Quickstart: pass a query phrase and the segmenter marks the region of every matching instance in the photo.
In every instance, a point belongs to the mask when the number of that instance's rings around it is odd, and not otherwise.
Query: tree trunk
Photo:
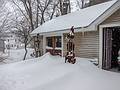
[[[37,7],[36,12],[37,10],[36,15],[36,24],[35,28],[39,27],[38,26],[38,20],[39,8],[39,1],[37,0]]]
[[[27,45],[25,43],[25,52],[23,60],[25,60],[27,55],[27,51],[28,53],[27,49]]]
[[[85,8],[84,7],[84,0],[81,0],[82,5],[81,3],[81,9]]]

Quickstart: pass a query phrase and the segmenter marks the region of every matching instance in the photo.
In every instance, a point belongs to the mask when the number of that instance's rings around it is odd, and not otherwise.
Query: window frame
[[[62,36],[52,36],[51,37],[49,36],[49,37],[46,37],[46,49],[53,49],[54,48],[54,49],[62,49]],[[50,45],[48,45],[48,38],[51,38],[51,43],[52,45],[50,46]],[[57,40],[58,40],[58,44],[60,42],[60,46],[59,45],[57,45]],[[58,38],[61,38],[58,40]],[[60,41],[59,41],[60,40]],[[50,41],[49,42],[50,42]]]

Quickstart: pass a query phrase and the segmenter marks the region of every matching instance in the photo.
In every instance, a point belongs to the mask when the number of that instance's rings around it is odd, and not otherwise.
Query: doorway
[[[103,69],[108,69],[117,68],[118,66],[118,52],[120,49],[120,26],[116,27],[109,27],[103,28],[103,56],[102,54],[103,58],[102,56],[103,64],[102,62]]]

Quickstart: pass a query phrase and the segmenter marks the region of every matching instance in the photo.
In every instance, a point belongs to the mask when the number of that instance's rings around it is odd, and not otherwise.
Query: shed
[[[45,23],[34,30],[31,34],[32,36],[36,36],[38,33],[40,36],[41,41],[40,48],[43,54],[49,51],[50,52],[52,52],[52,50],[56,50],[56,53],[61,53],[62,56],[64,56],[66,52],[66,35],[69,31],[72,26],[74,26],[75,32],[75,37],[74,42],[76,47],[75,48],[75,52],[77,57],[88,58],[97,58],[99,63],[99,67],[106,69],[108,69],[112,68],[113,63],[115,63],[113,59],[118,56],[117,55],[113,55],[113,53],[117,52],[116,49],[118,50],[120,49],[119,44],[119,43],[116,42],[120,42],[118,38],[120,38],[120,37],[115,34],[119,34],[120,28],[120,0],[112,0],[107,2],[95,5],[82,9],[79,11],[73,12],[66,15],[61,16],[53,19]],[[114,48],[114,46],[119,47],[119,48]]]

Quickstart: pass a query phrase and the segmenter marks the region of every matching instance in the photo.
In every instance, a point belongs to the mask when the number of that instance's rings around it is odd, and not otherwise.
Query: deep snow
[[[39,58],[34,59],[30,59],[28,60],[10,64],[0,65],[0,90],[120,90],[120,74],[103,70],[100,69],[95,66],[89,61],[90,59],[77,58],[77,63],[75,64],[64,63],[64,58],[62,58],[58,56],[52,56],[48,53],[43,56]]]
[[[6,64],[15,62],[22,61],[24,56],[25,52],[24,48],[20,48],[22,49],[15,49],[5,50],[5,53],[0,54],[3,58],[4,58],[6,59],[2,62],[0,62],[0,64]],[[29,59],[34,58],[29,55],[32,54],[34,51],[35,50],[31,48],[27,48],[28,52],[26,58],[27,59]]]

